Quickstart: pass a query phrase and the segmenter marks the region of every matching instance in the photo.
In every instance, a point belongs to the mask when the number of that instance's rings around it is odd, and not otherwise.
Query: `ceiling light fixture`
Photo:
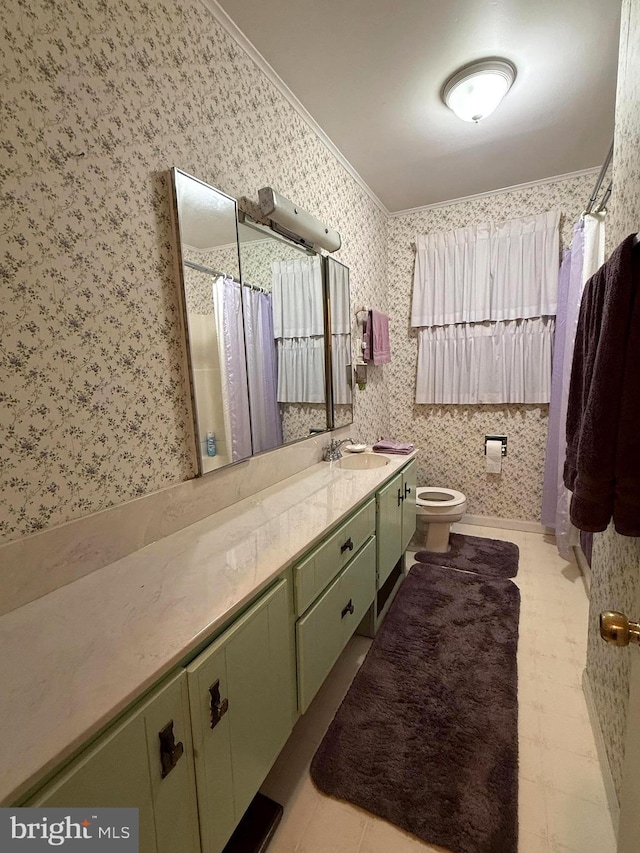
[[[476,123],[494,111],[508,92],[516,77],[516,67],[508,60],[496,58],[489,58],[468,64],[449,77],[442,89],[442,100],[462,120]]]

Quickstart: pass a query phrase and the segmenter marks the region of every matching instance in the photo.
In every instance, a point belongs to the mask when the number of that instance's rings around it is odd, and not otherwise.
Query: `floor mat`
[[[489,576],[509,578],[517,576],[519,557],[519,550],[517,544],[510,542],[461,534],[450,533],[450,550],[445,553],[441,553],[429,551],[420,551],[415,554],[415,558],[418,562],[450,567]]]
[[[429,842],[459,853],[517,853],[518,752],[517,741],[517,646],[520,593],[509,580],[492,579],[427,565],[414,565],[401,587],[390,611],[312,761],[311,775],[320,791],[352,803]]]

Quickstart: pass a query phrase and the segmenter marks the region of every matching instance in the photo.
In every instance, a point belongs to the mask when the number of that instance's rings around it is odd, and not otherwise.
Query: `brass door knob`
[[[613,645],[620,646],[627,646],[632,642],[640,645],[640,624],[636,622],[632,622],[622,613],[614,611],[605,611],[600,614],[600,635],[607,642]]]

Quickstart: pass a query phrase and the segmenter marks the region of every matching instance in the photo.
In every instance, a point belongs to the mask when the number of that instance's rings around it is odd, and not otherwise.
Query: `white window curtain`
[[[324,334],[324,303],[322,289],[322,279],[319,256],[272,262],[272,290],[274,329],[274,338],[299,338],[313,336],[320,336]]]
[[[446,404],[517,403],[542,403],[550,401],[551,367],[555,321],[552,316],[500,322],[473,323],[421,328],[418,334],[418,356],[416,394],[416,403]]]
[[[559,212],[548,212],[497,224],[486,223],[445,233],[419,236],[416,242],[416,259],[411,323],[419,328],[416,397],[417,403],[544,403],[549,402],[554,321],[556,311],[559,261]]]
[[[278,369],[278,401],[284,403],[325,403],[325,350],[323,336],[297,339],[284,338],[277,341]]]
[[[538,215],[526,217],[494,225],[491,242],[491,297],[490,312],[485,319],[500,320],[556,315],[559,266],[559,211],[550,211]]]
[[[490,318],[490,294],[491,225],[487,223],[435,234],[419,235],[416,240],[416,251],[411,320],[411,326],[439,326],[464,322],[478,322]]]
[[[324,306],[321,269],[319,256],[272,262],[272,295],[274,336],[276,340],[278,365],[277,398],[280,403],[325,403]]]

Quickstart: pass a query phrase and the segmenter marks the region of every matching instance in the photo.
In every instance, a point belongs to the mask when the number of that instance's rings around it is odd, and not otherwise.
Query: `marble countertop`
[[[20,608],[0,617],[0,714],[4,732],[0,779],[0,806],[14,803],[48,772],[56,767],[197,647],[298,558],[416,454],[391,457],[389,464],[379,469],[351,471],[325,461],[152,544]]]

